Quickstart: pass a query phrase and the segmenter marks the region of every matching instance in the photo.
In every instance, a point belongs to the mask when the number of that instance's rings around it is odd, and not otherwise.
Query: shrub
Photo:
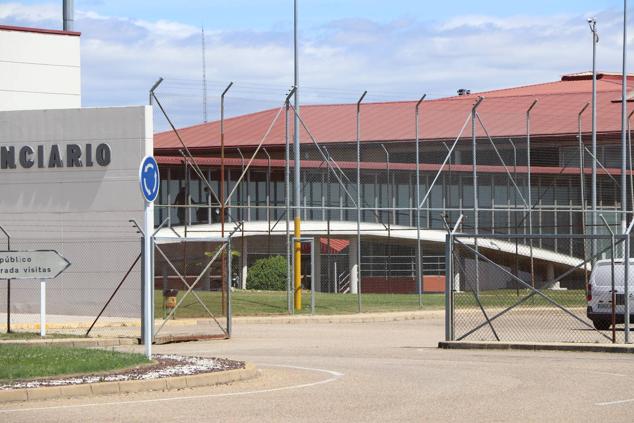
[[[287,281],[287,265],[285,257],[281,256],[273,256],[267,258],[259,259],[248,269],[247,278],[247,289],[264,290],[285,290]]]

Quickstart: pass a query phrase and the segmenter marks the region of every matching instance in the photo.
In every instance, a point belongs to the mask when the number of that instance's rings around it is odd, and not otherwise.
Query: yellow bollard
[[[296,311],[300,311],[302,308],[302,300],[301,277],[301,242],[299,239],[301,235],[300,226],[300,217],[296,216],[294,220],[294,233],[295,237],[294,248],[294,290],[295,288],[294,297],[294,307]]]

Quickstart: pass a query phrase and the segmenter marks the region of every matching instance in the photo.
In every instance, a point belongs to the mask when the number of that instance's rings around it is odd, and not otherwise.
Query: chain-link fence
[[[119,336],[140,337],[141,313],[141,272],[140,239],[132,237],[124,238],[75,239],[69,238],[59,241],[11,238],[11,251],[54,250],[67,259],[71,264],[60,276],[46,281],[46,324],[48,333],[105,337]],[[23,332],[38,332],[40,327],[40,280],[15,279],[0,281],[0,324],[4,331]]]
[[[158,223],[168,218],[168,226],[185,236],[199,231],[219,235],[222,223],[235,232],[236,248],[240,253],[235,299],[236,315],[306,312],[312,308],[295,309],[288,300],[297,288],[289,281],[285,291],[258,292],[248,286],[248,274],[258,260],[282,255],[290,267],[295,216],[301,218],[301,236],[314,238],[314,251],[302,248],[300,283],[304,305],[310,302],[306,296],[314,288],[316,313],[336,313],[409,310],[442,307],[445,278],[444,233],[463,215],[462,232],[484,234],[538,234],[532,246],[566,257],[582,257],[596,253],[592,244],[572,241],[574,235],[609,234],[597,214],[602,213],[613,228],[621,224],[623,203],[620,199],[623,186],[632,194],[632,171],[621,179],[622,149],[616,134],[599,134],[597,149],[590,146],[590,118],[582,113],[587,107],[587,96],[574,94],[561,103],[552,96],[511,96],[491,92],[483,98],[475,96],[427,101],[371,102],[371,94],[357,104],[304,105],[297,115],[290,102],[281,103],[281,95],[274,107],[260,113],[159,134],[163,181],[156,211]],[[527,258],[515,241],[503,254],[513,267]],[[188,147],[209,148],[212,154],[185,151]],[[225,222],[219,217],[224,192]],[[296,125],[300,148],[294,143]],[[293,269],[287,268],[287,278],[292,278]],[[625,206],[631,210],[631,198]]]
[[[72,264],[60,275],[45,282],[47,334],[100,337],[141,337],[142,289],[142,269],[141,240],[137,238],[115,239],[69,239],[59,242],[11,238],[11,251],[55,250]],[[229,279],[236,274],[236,261],[230,259],[237,256],[229,247],[229,243],[212,240],[157,240],[155,245],[154,264],[155,271],[153,300],[155,341],[166,342],[182,338],[224,338],[230,334],[230,300]],[[40,279],[0,280],[0,327],[3,331],[20,332],[40,332]],[[234,272],[227,270],[233,261]]]
[[[486,235],[457,234],[448,236],[449,271],[447,285],[449,291],[447,315],[448,340],[506,341],[511,342],[623,342],[624,332],[620,324],[624,323],[626,297],[624,272],[629,268],[623,258],[627,248],[627,235],[568,236]],[[565,255],[539,245],[544,241],[570,242],[574,250],[589,252],[584,256]],[[593,243],[597,252],[591,255]],[[504,254],[517,251],[514,255]],[[627,279],[634,281],[631,275]]]
[[[155,321],[153,331],[155,342],[169,342],[182,339],[196,339],[225,338],[230,336],[231,328],[231,296],[230,286],[234,273],[232,264],[234,256],[230,242],[216,239],[154,238],[154,311]]]

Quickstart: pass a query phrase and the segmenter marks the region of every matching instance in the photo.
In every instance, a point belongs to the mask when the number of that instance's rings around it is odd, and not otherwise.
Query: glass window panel
[[[474,207],[473,198],[473,179],[470,177],[466,177],[462,176],[462,208]]]
[[[507,211],[494,211],[495,225],[495,233],[509,233],[509,215]]]
[[[452,175],[451,178],[446,178],[450,183],[448,190],[447,207],[452,208],[460,208],[460,194],[459,177],[455,175]]]
[[[396,196],[397,194],[397,208],[408,209],[410,202],[410,192],[409,179],[404,175],[397,175],[396,181],[397,185]],[[409,210],[399,210],[397,214],[397,224],[402,225],[409,225]]]
[[[478,193],[478,197],[479,207],[483,207],[490,208],[492,204],[492,194],[491,179],[492,179],[490,175],[483,175],[479,176]]]
[[[541,204],[544,206],[550,206],[554,205],[554,185],[553,187],[554,182],[553,178],[549,177],[541,177],[540,180],[541,183],[539,187],[538,193],[539,195],[537,199],[534,199],[534,201],[541,200]]]
[[[507,207],[509,199],[508,193],[508,189],[507,178],[501,175],[495,175],[494,178],[494,199],[496,207]]]

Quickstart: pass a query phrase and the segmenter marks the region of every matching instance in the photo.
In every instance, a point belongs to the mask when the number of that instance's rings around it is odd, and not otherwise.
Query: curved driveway
[[[292,422],[443,421],[534,421],[594,421],[631,422],[634,414],[634,359],[625,354],[437,350],[434,346],[442,336],[443,320],[433,319],[379,323],[237,324],[234,339],[227,341],[197,342],[158,346],[157,351],[233,358],[252,361],[262,370],[259,378],[230,385],[169,392],[144,393],[73,400],[62,400],[0,405],[0,421],[20,422],[77,421],[184,421],[190,423],[202,421]]]

